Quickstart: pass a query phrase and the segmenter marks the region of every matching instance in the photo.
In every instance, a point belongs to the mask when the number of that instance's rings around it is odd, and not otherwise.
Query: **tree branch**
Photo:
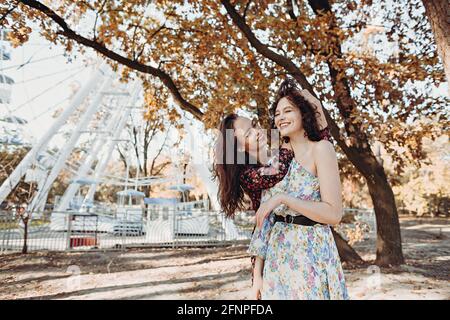
[[[159,175],[159,174],[163,169],[165,166],[165,165],[161,168],[155,172],[154,171],[157,158],[159,157],[162,152],[162,151],[166,145],[167,137],[168,139],[169,130],[167,130],[166,133],[165,137],[162,144],[154,158],[153,158],[150,171],[151,175]]]
[[[134,141],[133,147],[134,147],[135,154],[137,159],[137,165],[138,169],[142,172],[143,171],[142,168],[141,162],[139,156],[138,136],[138,133],[136,128],[133,124],[132,128],[132,132]]]
[[[259,53],[283,67],[294,76],[299,83],[306,89],[307,89],[313,93],[313,89],[302,72],[301,72],[293,62],[279,54],[269,49],[267,45],[262,43],[256,36],[228,0],[221,0],[221,2],[234,22],[245,36],[251,44]]]
[[[127,162],[126,158],[124,154],[120,149],[120,147],[118,143],[117,146],[117,150],[119,154],[119,156],[124,165],[124,169],[127,170]]]
[[[96,12],[96,14],[93,30],[93,36],[94,42],[97,38],[96,33],[96,28],[99,15],[103,12],[104,7],[107,1],[108,0],[104,0],[101,6],[99,11]]]
[[[253,0],[249,0],[248,2],[247,0],[247,3],[244,9],[243,16],[244,21],[246,21],[246,16],[250,5],[252,1]]]
[[[102,44],[78,34],[69,27],[64,19],[51,9],[37,0],[20,0],[21,3],[30,7],[44,14],[52,20],[62,28],[62,31],[58,33],[78,43],[91,48],[111,59],[134,70],[144,73],[152,75],[160,79],[169,90],[173,96],[174,100],[178,103],[182,109],[190,113],[197,119],[201,120],[203,116],[203,113],[200,109],[184,99],[176,85],[170,76],[162,70],[134,61],[115,52],[107,48]]]
[[[327,57],[326,62],[329,70],[331,81],[336,97],[336,104],[344,119],[348,120],[352,117],[352,113],[355,112],[356,108],[354,100],[351,95],[351,91],[347,79],[344,77],[339,77],[340,71],[335,68],[330,60]],[[331,6],[328,0],[307,0],[316,15],[319,16],[332,13],[332,19],[330,23],[330,29],[336,28],[336,21],[332,11]],[[361,128],[360,123],[353,121],[346,121],[345,126],[347,133],[351,136],[356,136],[359,148],[364,146],[360,146],[361,142],[368,144],[368,139],[366,133]],[[342,51],[341,44],[335,39],[331,38],[329,42],[330,49],[329,52],[328,57],[332,56],[342,58]]]
[[[294,63],[289,59],[269,49],[268,45],[263,44],[256,36],[228,0],[220,0],[231,18],[258,53],[271,60],[282,67],[298,81],[303,88],[309,90],[315,97],[319,97],[315,93],[311,85],[306,78],[306,77]],[[350,153],[355,154],[356,150],[346,144],[344,140],[340,137],[339,128],[326,109],[323,108],[324,113],[331,132],[338,144],[347,155]]]
[[[292,20],[295,20],[293,21],[297,22],[297,18],[294,12],[294,5],[293,0],[286,0],[286,4],[288,11],[288,13]]]
[[[156,168],[152,175],[152,176],[156,176],[160,175],[163,170],[169,165],[171,164],[171,161],[166,161],[157,166],[157,170]]]
[[[0,19],[0,23],[11,13],[18,7],[18,3],[15,4],[15,5],[4,13]]]

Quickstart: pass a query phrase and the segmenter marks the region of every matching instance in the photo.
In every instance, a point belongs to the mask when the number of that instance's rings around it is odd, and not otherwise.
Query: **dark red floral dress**
[[[252,209],[256,212],[260,205],[262,190],[268,189],[274,186],[283,179],[288,171],[291,162],[294,156],[294,151],[284,148],[279,148],[279,154],[278,161],[273,163],[272,165],[265,165],[259,164],[249,165],[241,172],[240,179],[241,186],[242,186],[245,193],[250,197],[252,204]],[[321,138],[331,141],[331,136],[328,126],[321,131]],[[252,285],[253,283],[253,274],[255,259],[254,255],[251,257],[252,269]],[[254,226],[252,234],[253,234],[256,226]]]
[[[271,188],[283,179],[287,172],[290,164],[294,156],[294,152],[285,148],[280,148],[278,162],[278,170],[276,166],[254,164],[256,165],[248,165],[241,173],[240,182],[246,194],[250,197],[252,204],[252,209],[256,212],[260,205],[262,190]]]

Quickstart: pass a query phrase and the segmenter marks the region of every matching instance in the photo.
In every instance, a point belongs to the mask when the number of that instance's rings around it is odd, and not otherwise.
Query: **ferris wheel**
[[[98,60],[89,64],[92,70],[87,80],[81,83],[78,90],[73,94],[65,107],[59,113],[53,122],[43,127],[45,131],[40,138],[29,144],[29,151],[14,170],[0,186],[0,203],[4,201],[22,179],[36,184],[36,191],[28,206],[28,210],[36,213],[35,217],[44,210],[51,189],[61,172],[67,172],[70,178],[68,187],[55,199],[52,217],[68,211],[86,212],[95,206],[94,197],[100,185],[123,186],[123,192],[118,196],[134,194],[140,187],[167,182],[175,183],[183,180],[181,170],[163,177],[145,176],[137,171],[133,178],[129,173],[132,163],[137,161],[133,157],[133,153],[129,151],[125,174],[107,173],[106,169],[119,142],[124,140],[122,134],[126,125],[139,126],[138,119],[142,119],[142,84],[136,80],[126,83],[120,81],[120,71],[113,71],[107,63]],[[204,183],[212,201],[213,207],[217,207],[215,199],[217,193],[206,164],[195,164],[196,173]],[[11,88],[15,81],[6,75],[2,75],[2,102],[11,102]],[[18,117],[15,112],[27,104],[23,103],[9,110],[5,118],[17,125],[25,125],[27,121]],[[189,121],[182,120],[192,140],[200,141],[197,131],[203,128],[193,128]],[[2,49],[0,55],[6,59],[11,57],[10,52]],[[57,136],[64,141],[55,148],[53,143]],[[31,64],[30,59],[19,66]],[[171,159],[176,167],[176,159]],[[54,102],[50,97],[47,101]],[[0,65],[0,70],[6,69]],[[40,74],[38,78],[46,77]],[[50,109],[59,103],[51,105]],[[53,85],[53,90],[58,83]],[[137,117],[135,112],[140,112]]]
[[[4,73],[3,66],[5,61],[11,61],[11,54],[7,38],[7,30],[3,28],[0,32],[0,145],[7,147],[21,146],[25,144],[23,137],[23,126],[28,122],[24,119],[11,114],[9,106],[11,102],[11,98],[12,88],[15,83],[13,78]]]

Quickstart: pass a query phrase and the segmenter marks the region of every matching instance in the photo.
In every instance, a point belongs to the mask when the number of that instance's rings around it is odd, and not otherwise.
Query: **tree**
[[[27,189],[22,189],[20,184],[16,188],[15,192],[16,196],[23,197],[23,199],[18,199],[17,202],[18,203],[15,207],[15,213],[16,217],[20,222],[23,226],[23,240],[22,253],[24,254],[28,253],[28,233],[29,223],[32,217],[32,211],[28,210],[28,206],[30,202],[31,196],[35,191],[35,184],[30,183]],[[24,200],[27,202],[20,202],[20,200]]]
[[[42,34],[54,43],[64,45],[69,52],[89,47],[108,58],[112,66],[124,65],[122,78],[141,77],[145,90],[151,90],[153,84],[147,79],[150,74],[163,86],[161,92],[170,93],[182,109],[192,114],[210,128],[217,124],[220,115],[241,108],[259,113],[264,121],[265,111],[279,75],[292,74],[303,87],[314,93],[313,87],[329,110],[327,117],[333,136],[342,151],[365,178],[371,195],[378,222],[377,263],[382,265],[403,263],[398,217],[392,189],[383,168],[370,149],[375,140],[380,140],[399,162],[398,169],[401,173],[402,156],[395,151],[394,144],[401,144],[420,160],[420,137],[429,134],[429,125],[406,135],[401,134],[402,124],[424,115],[441,119],[447,99],[432,96],[430,87],[443,81],[442,67],[439,63],[429,24],[415,16],[415,10],[423,10],[420,1],[400,1],[388,4],[366,0],[357,2],[300,1],[224,1],[220,2],[207,0],[186,5],[185,1],[155,1],[150,5],[145,0],[121,1],[74,1],[62,0],[49,6],[34,0],[10,1],[0,5],[0,11],[4,16],[2,23],[12,30],[11,39],[16,44],[23,43],[31,31],[30,25],[38,24]],[[370,23],[370,14],[376,11],[386,24],[384,36],[389,43],[396,43],[396,51],[386,54],[380,45],[371,52],[360,52],[356,39],[360,31]],[[82,34],[76,31],[81,19],[91,19],[92,31]],[[414,40],[407,32],[411,21],[414,26]],[[158,107],[170,109],[170,102],[166,100]]]
[[[145,177],[156,176],[160,175],[168,166],[171,162],[168,160],[159,161],[163,152],[168,147],[169,135],[172,129],[181,130],[180,124],[172,125],[179,120],[179,115],[173,110],[160,109],[161,100],[165,97],[160,95],[156,84],[152,90],[147,90],[144,98],[145,102],[144,111],[142,119],[132,119],[131,123],[128,122],[125,127],[129,141],[117,144],[117,148],[120,158],[126,168],[130,166],[129,173],[130,177],[136,177],[136,169]],[[136,161],[137,168],[131,171],[131,165],[130,160],[126,155],[129,147],[132,148],[133,157]],[[141,189],[149,198],[151,190],[151,186],[147,185]],[[180,139],[171,146],[175,149],[180,143]]]
[[[432,217],[442,215],[448,215],[449,207],[450,193],[448,189],[448,182],[450,178],[450,173],[446,156],[450,152],[448,135],[444,135],[432,142],[429,138],[423,138],[424,150],[427,155],[426,160],[422,162],[419,166],[408,166],[405,173],[394,187],[394,191],[397,195],[398,202],[404,211],[411,214],[412,213],[421,216],[427,214]]]
[[[450,10],[450,6],[448,0],[422,0],[423,4],[426,10],[426,14],[430,22],[437,46],[438,52],[444,65],[445,74],[446,74],[447,81],[450,81],[450,35],[448,31],[450,30],[449,14]],[[448,91],[450,96],[450,85]]]
[[[31,221],[32,216],[32,212],[30,212],[28,206],[30,203],[32,198],[36,192],[36,183],[24,181],[27,179],[22,179],[12,191],[7,200],[8,203],[6,207],[9,210],[14,210],[15,217],[21,224],[23,228],[23,240],[22,253],[25,254],[28,252],[28,244],[27,246],[28,237],[29,221]],[[27,148],[15,148],[12,150],[0,150],[0,181],[3,182],[19,163],[26,154],[28,150]]]

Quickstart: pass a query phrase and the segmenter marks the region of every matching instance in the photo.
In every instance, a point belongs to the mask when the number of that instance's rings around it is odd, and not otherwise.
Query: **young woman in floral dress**
[[[330,226],[339,223],[342,216],[342,208],[341,189],[336,155],[332,144],[320,138],[319,126],[310,105],[305,101],[292,80],[286,80],[281,87],[273,107],[274,123],[283,137],[288,137],[295,155],[284,178],[272,188],[264,191],[261,204],[256,213],[257,225],[249,247],[249,253],[256,256],[253,291],[255,296],[260,295],[261,299],[349,299],[339,256]]]

